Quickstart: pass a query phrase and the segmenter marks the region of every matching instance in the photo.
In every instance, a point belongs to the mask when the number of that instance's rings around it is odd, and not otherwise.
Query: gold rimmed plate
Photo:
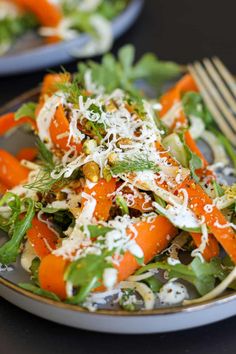
[[[96,312],[90,312],[82,307],[54,301],[31,293],[19,287],[18,283],[29,281],[29,275],[22,269],[19,260],[7,270],[0,269],[0,295],[8,301],[25,310],[43,318],[62,324],[78,328],[102,332],[135,334],[146,333],[156,333],[174,331],[191,328],[208,324],[236,315],[236,292],[226,292],[221,296],[215,299],[198,304],[183,306],[156,307],[154,310],[129,312],[116,309],[112,309],[110,305],[104,307]],[[0,138],[0,147],[14,153],[24,146],[29,146],[34,144],[34,137],[26,132],[22,129],[18,129],[11,135],[6,137]],[[16,110],[22,104],[28,101],[36,100],[39,92],[38,87],[22,95],[8,103],[0,110],[0,114]],[[5,241],[5,236],[2,232],[0,235],[0,243]]]

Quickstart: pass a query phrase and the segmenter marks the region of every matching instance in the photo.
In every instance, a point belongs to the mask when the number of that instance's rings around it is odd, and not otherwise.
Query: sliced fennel
[[[197,139],[201,137],[205,129],[205,125],[201,118],[195,116],[191,116],[189,117],[191,124],[190,128],[189,130],[191,135],[193,139]]]
[[[178,135],[174,133],[172,133],[164,138],[162,141],[163,144],[165,148],[169,150],[171,154],[177,161],[181,163],[182,166],[187,167],[188,167],[188,160],[187,156],[186,151],[182,142]]]
[[[212,151],[214,160],[213,159],[213,164],[215,164],[219,163],[223,166],[228,165],[229,163],[229,159],[223,147],[219,142],[219,141],[215,135],[212,132],[208,131],[205,130],[201,135],[201,139],[205,141],[208,144]]]

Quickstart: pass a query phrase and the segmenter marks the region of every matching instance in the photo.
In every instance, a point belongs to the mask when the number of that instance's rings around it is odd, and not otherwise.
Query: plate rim
[[[53,307],[59,309],[65,310],[69,310],[74,312],[79,313],[94,315],[117,317],[143,317],[152,316],[169,315],[173,315],[179,313],[188,313],[193,312],[200,311],[216,306],[222,305],[226,303],[232,302],[236,300],[236,292],[229,293],[221,296],[215,299],[208,300],[204,301],[204,302],[186,305],[172,306],[149,310],[141,310],[132,312],[124,310],[117,310],[99,309],[93,312],[89,311],[88,309],[84,308],[79,305],[68,304],[63,302],[59,302],[33,293],[20,287],[12,282],[0,276],[0,285],[1,285],[27,298]]]

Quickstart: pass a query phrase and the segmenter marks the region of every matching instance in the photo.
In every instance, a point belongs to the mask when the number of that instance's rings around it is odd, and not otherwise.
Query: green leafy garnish
[[[44,193],[50,190],[54,187],[57,186],[57,187],[62,186],[65,182],[65,177],[61,176],[57,178],[52,178],[51,174],[54,170],[59,172],[60,168],[60,166],[55,164],[55,163],[53,159],[53,154],[49,151],[44,143],[38,139],[37,142],[38,153],[41,163],[41,168],[37,175],[32,183],[27,184],[23,187]]]
[[[219,185],[221,184],[218,184],[216,180],[214,180],[213,178],[212,183],[216,197],[220,197],[224,195],[224,189]]]
[[[55,293],[48,291],[42,289],[32,284],[28,283],[19,283],[18,285],[22,288],[35,294],[40,296],[48,298],[55,301],[60,301],[60,299]]]
[[[8,232],[11,236],[13,230],[15,221],[18,219],[19,215],[21,212],[21,201],[19,197],[15,194],[11,192],[7,192],[2,198],[0,201],[0,206],[6,205],[9,207],[11,211],[11,215],[9,217],[5,218],[4,217],[0,215],[0,228],[4,231]]]
[[[179,264],[174,265],[170,265],[165,262],[161,262],[151,263],[139,269],[135,274],[141,274],[151,269],[162,269],[168,271],[168,279],[176,278],[185,280],[189,282],[195,286],[197,290],[200,295],[204,295],[214,289],[217,279],[221,281],[227,276],[227,273],[223,267],[219,258],[214,258],[209,262],[202,262],[197,256],[189,265]]]
[[[156,90],[160,91],[160,87],[165,81],[173,78],[180,74],[181,70],[177,64],[170,62],[165,62],[161,61],[153,54],[146,54],[134,65],[135,50],[132,45],[127,45],[118,50],[118,60],[113,55],[109,53],[103,56],[101,64],[96,63],[92,61],[88,61],[87,63],[79,63],[78,65],[79,77],[82,83],[84,80],[84,75],[87,70],[91,70],[92,79],[98,86],[102,86],[105,90],[105,92],[109,93],[119,87],[134,97],[139,97],[141,93],[134,85],[135,81],[142,79],[152,85],[155,85]]]
[[[30,267],[31,275],[31,279],[34,283],[35,284],[38,286],[39,286],[38,274],[40,263],[41,262],[39,258],[37,257],[35,257],[32,262],[31,266]]]
[[[77,260],[71,263],[67,269],[65,276],[65,280],[71,282],[76,289],[77,287],[77,293],[71,298],[69,300],[70,303],[78,304],[84,301],[91,290],[101,285],[102,276],[105,269],[113,267],[112,263],[110,263],[105,259],[112,254],[112,252],[104,251],[101,255],[89,254],[84,257]]]
[[[152,277],[143,280],[143,282],[147,284],[153,292],[158,292],[161,288],[163,285],[163,283],[155,277],[154,276],[150,276]]]
[[[15,112],[15,120],[18,120],[23,117],[29,117],[35,119],[35,112],[37,104],[33,102],[29,102],[24,104]]]
[[[111,172],[113,175],[117,175],[125,173],[137,172],[141,171],[150,170],[156,172],[160,170],[156,163],[152,161],[147,157],[143,157],[138,155],[136,155],[129,158],[125,158],[116,162],[115,162],[113,166],[111,166]]]
[[[24,237],[27,231],[31,226],[31,223],[35,213],[34,206],[34,202],[33,200],[29,198],[25,198],[22,202],[22,206],[26,209],[26,213],[24,217],[21,219],[19,217],[19,213],[17,218],[14,222],[13,227],[14,225],[13,233],[11,239],[5,243],[0,247],[0,263],[4,264],[8,264],[16,261],[17,255],[18,257],[20,247]]]
[[[0,22],[0,34],[1,32],[0,41],[0,54],[4,54],[4,53],[14,41],[15,39],[23,34],[28,30],[33,28],[37,26],[37,22],[35,18],[32,13],[26,13],[20,16],[14,17],[12,17],[8,16],[1,19]]]
[[[113,228],[108,227],[100,225],[87,225],[86,228],[88,229],[90,237],[93,239],[95,239],[100,236],[104,236],[109,232],[113,230]],[[83,230],[84,232],[85,228],[83,225],[81,228],[82,232]]]
[[[180,135],[183,144],[186,152],[188,163],[189,168],[191,172],[191,174],[195,181],[198,182],[200,180],[195,171],[203,167],[203,163],[201,159],[196,153],[192,152],[186,143],[184,137]]]
[[[182,101],[183,107],[187,116],[195,116],[201,118],[205,125],[206,129],[212,132],[216,136],[218,140],[223,146],[225,150],[229,156],[233,164],[234,168],[236,168],[236,156],[235,151],[232,145],[228,139],[218,130],[216,123],[212,115],[208,109],[199,93],[192,92],[188,92],[183,95]]]

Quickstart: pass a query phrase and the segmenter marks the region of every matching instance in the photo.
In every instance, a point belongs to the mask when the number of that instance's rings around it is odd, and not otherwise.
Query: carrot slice
[[[160,100],[162,107],[161,111],[159,112],[160,116],[161,117],[162,117],[172,108],[174,104],[181,101],[182,94],[189,91],[193,91],[197,92],[199,91],[194,80],[190,74],[188,74],[183,77],[180,80],[177,84],[163,95]],[[187,126],[187,119],[183,111],[184,110],[181,110],[176,118],[172,127],[171,128],[173,131],[176,127],[183,126]]]
[[[47,0],[13,0],[15,3],[24,9],[31,12],[35,14],[39,21],[43,26],[54,27],[58,25],[62,18],[62,14],[59,7]]]
[[[58,90],[58,84],[68,82],[70,79],[70,74],[66,73],[53,74],[51,73],[46,75],[45,74],[42,84],[41,91],[41,95],[46,95],[50,96]]]
[[[218,256],[220,251],[218,242],[217,241],[211,233],[208,238],[208,242],[203,252],[203,256],[206,261],[209,261],[213,258]],[[191,233],[191,236],[196,246],[198,247],[202,244],[201,243],[202,234],[196,233]]]
[[[38,257],[43,258],[52,252],[56,247],[56,246],[58,239],[57,235],[44,223],[41,221],[36,217],[34,217],[32,221],[32,226],[27,232],[27,237],[34,249]]]
[[[28,174],[29,174],[29,170],[21,165],[19,161],[12,155],[4,150],[0,149],[0,181],[8,187],[6,188],[12,188],[20,184],[26,180],[27,180]]]
[[[71,142],[69,147],[68,145],[69,131],[69,123],[66,117],[63,106],[59,105],[57,108],[55,115],[52,120],[49,129],[50,134],[52,141],[55,146],[56,147],[62,150],[68,151],[72,145],[73,146],[75,147],[77,152],[81,152],[82,148],[82,144],[81,142],[77,143],[74,143],[72,138]]]
[[[53,292],[61,298],[62,300],[66,299],[66,284],[64,280],[64,274],[67,266],[69,262],[61,257],[57,256],[53,254],[50,254],[45,257],[42,260],[39,267],[39,282],[42,289]]]
[[[112,200],[113,198],[111,194],[116,190],[116,179],[112,178],[108,183],[105,179],[100,179],[95,185],[94,187],[90,188],[87,185],[84,189],[84,193],[91,195],[95,198],[97,203],[95,208],[94,215],[97,219],[102,220],[107,220],[109,216],[110,211],[112,204]],[[82,208],[84,207],[85,203],[87,200],[84,198],[82,198]]]
[[[156,255],[166,248],[173,237],[177,234],[177,230],[165,217],[161,216],[157,216],[154,220],[149,223],[145,221],[140,222],[134,225],[133,225],[137,232],[137,237],[134,239],[143,251],[144,255],[144,262],[145,264],[151,261],[155,255]],[[126,279],[136,271],[140,266],[134,256],[130,252],[126,252],[121,262],[117,268],[118,270],[118,280],[121,281]],[[134,231],[129,230],[128,234],[132,236]]]
[[[232,260],[236,263],[236,237],[235,233],[231,227],[229,226],[227,221],[223,214],[213,205],[211,199],[198,184],[189,177],[179,186],[178,190],[182,188],[186,190],[188,194],[188,203],[189,207],[195,214],[198,218],[204,217],[204,221],[210,230],[210,231],[215,237],[225,250]],[[205,205],[212,205],[212,210],[213,211],[209,212],[204,209]]]
[[[38,154],[38,152],[37,148],[31,147],[28,147],[20,149],[16,156],[18,160],[23,160],[34,161]]]
[[[34,130],[36,130],[36,124],[35,120],[29,117],[23,117],[17,120],[15,120],[15,114],[12,112],[1,116],[0,119],[0,136],[3,135],[12,129],[18,126],[25,124],[29,124],[32,128]]]
[[[8,189],[6,185],[0,181],[0,194],[3,195],[4,195],[7,190]]]

